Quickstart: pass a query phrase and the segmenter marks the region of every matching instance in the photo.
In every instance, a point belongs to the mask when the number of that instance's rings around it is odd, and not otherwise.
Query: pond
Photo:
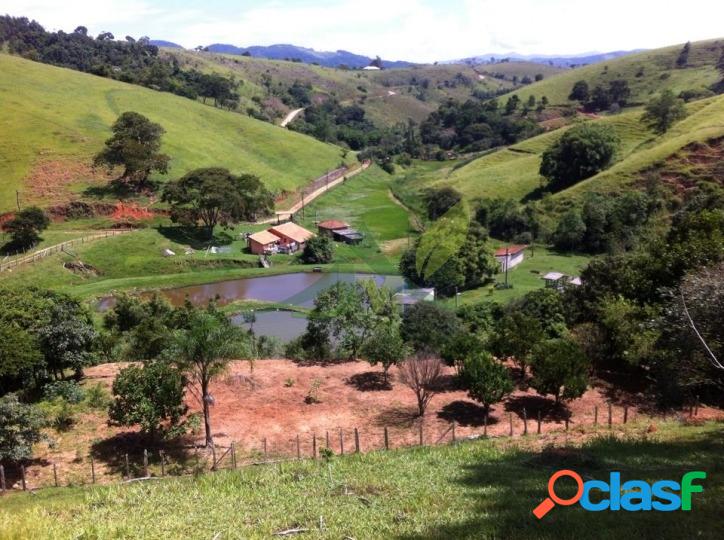
[[[253,329],[256,336],[263,336],[274,337],[278,339],[283,343],[289,342],[303,334],[306,329],[307,322],[307,318],[303,313],[281,310],[271,310],[267,311],[257,311],[255,314],[256,319],[253,324]],[[248,330],[252,328],[251,324],[245,320],[243,314],[236,314],[231,317],[232,324]]]
[[[334,273],[291,273],[278,275],[238,279],[162,290],[158,292],[174,306],[182,306],[187,296],[194,305],[204,305],[217,296],[219,305],[225,305],[238,300],[255,300],[288,304],[304,307],[313,307],[313,301],[320,292],[338,282],[352,282],[358,280],[373,279],[379,287],[383,285],[395,291],[401,290],[404,284],[403,277],[372,274]],[[143,295],[149,296],[150,292]]]

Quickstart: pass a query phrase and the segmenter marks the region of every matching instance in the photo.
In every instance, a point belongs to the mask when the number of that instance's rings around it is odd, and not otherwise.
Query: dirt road
[[[280,124],[281,127],[285,127],[297,117],[304,109],[305,108],[299,108],[294,110],[293,110],[287,114]]]

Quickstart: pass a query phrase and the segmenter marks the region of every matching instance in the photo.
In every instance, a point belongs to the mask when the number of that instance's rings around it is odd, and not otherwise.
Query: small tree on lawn
[[[231,360],[235,358],[250,358],[249,346],[243,332],[231,324],[227,317],[210,306],[206,311],[195,311],[190,315],[187,327],[175,333],[172,344],[168,352],[170,358],[174,359],[180,370],[186,375],[191,393],[200,401],[203,410],[206,446],[213,446],[210,412],[210,407],[214,401],[210,391],[210,383],[225,371]]]
[[[15,394],[8,394],[0,398],[0,461],[17,462],[31,458],[33,445],[41,441],[43,437],[41,430],[46,424],[46,419],[40,410],[32,405],[21,403]]]
[[[538,320],[519,311],[515,311],[504,316],[496,327],[496,333],[492,341],[493,351],[500,357],[512,357],[519,366],[522,380],[525,376],[526,369],[531,353],[544,336],[543,328]]]
[[[362,349],[362,356],[373,366],[379,363],[382,365],[384,374],[384,382],[388,383],[388,371],[390,367],[397,364],[404,358],[407,353],[407,348],[404,341],[400,335],[399,325],[383,323],[377,325],[365,342]]]
[[[42,240],[40,233],[48,227],[50,223],[48,216],[39,208],[35,207],[28,207],[17,213],[14,218],[4,224],[3,229],[11,235],[11,241],[3,247],[3,252],[8,252],[26,250],[32,247]]]
[[[414,392],[416,397],[419,416],[424,416],[426,409],[437,390],[443,370],[443,363],[438,357],[422,354],[418,355],[407,359],[400,367],[400,381]]]
[[[93,167],[105,167],[111,170],[115,167],[122,166],[124,170],[120,178],[121,181],[136,188],[143,187],[146,183],[151,172],[156,171],[162,174],[166,174],[168,169],[169,156],[159,152],[161,145],[161,138],[165,131],[159,124],[152,122],[146,117],[136,112],[123,112],[112,126],[113,135],[105,143],[105,148],[94,157]]]
[[[153,361],[142,366],[131,366],[121,370],[113,383],[112,392],[114,399],[109,408],[109,417],[112,424],[122,426],[140,425],[141,431],[155,439],[159,433],[170,436],[179,434],[179,425],[187,409],[183,401],[185,380],[180,371],[169,364],[161,361]]]
[[[482,351],[467,357],[463,362],[459,374],[461,380],[468,391],[468,395],[473,399],[481,403],[486,413],[492,404],[500,401],[513,390],[514,386],[506,368],[499,362],[494,359],[490,353]]]
[[[662,134],[668,131],[672,125],[686,116],[686,111],[683,100],[676,97],[671,91],[667,89],[662,92],[658,97],[652,98],[645,107],[645,111],[641,118],[649,127],[657,133]]]
[[[301,261],[306,264],[327,264],[332,261],[334,253],[334,246],[332,240],[326,236],[315,236],[307,241],[300,257]]]
[[[573,341],[563,338],[542,341],[535,350],[532,365],[533,378],[530,385],[541,395],[553,394],[557,404],[562,400],[574,399],[583,395],[588,385],[589,361],[579,346]]]

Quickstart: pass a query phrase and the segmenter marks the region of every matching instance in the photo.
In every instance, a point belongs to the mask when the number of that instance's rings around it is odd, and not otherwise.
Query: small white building
[[[376,71],[381,69],[379,67],[370,65],[370,66],[363,67],[362,69],[366,71]]]
[[[422,301],[435,302],[435,288],[420,288],[418,289],[407,289],[395,294],[393,298],[396,303],[404,308],[408,306],[416,304]]]
[[[523,245],[513,245],[511,246],[505,246],[500,248],[495,251],[495,257],[501,266],[501,272],[504,272],[520,264],[524,259],[524,251],[527,246]]]
[[[580,286],[582,283],[580,277],[569,276],[559,272],[549,272],[542,277],[545,282],[545,286],[549,288],[554,288],[558,290],[562,290],[567,286]]]

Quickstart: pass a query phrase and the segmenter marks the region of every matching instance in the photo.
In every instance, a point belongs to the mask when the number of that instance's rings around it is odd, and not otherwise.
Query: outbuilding
[[[514,245],[510,246],[505,246],[496,250],[494,256],[501,266],[501,271],[504,272],[520,264],[524,259],[524,251],[527,246],[523,245]]]
[[[363,238],[363,234],[355,229],[349,228],[345,228],[332,231],[334,240],[348,244],[359,244]]]
[[[326,220],[321,222],[317,225],[319,234],[333,238],[333,232],[337,230],[345,229],[349,228],[349,224],[343,221],[337,220]]]

